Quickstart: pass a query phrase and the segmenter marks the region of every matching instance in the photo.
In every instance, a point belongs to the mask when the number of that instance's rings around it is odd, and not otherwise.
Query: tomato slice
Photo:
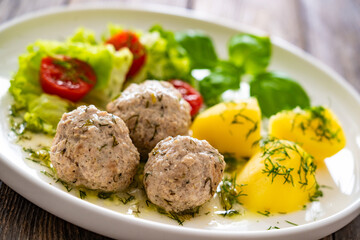
[[[90,65],[85,62],[75,58],[71,58],[67,56],[54,56],[56,57],[47,56],[42,59],[40,67],[40,81],[42,88],[45,93],[57,95],[61,97],[75,102],[81,99],[93,88],[96,83],[97,79],[96,75],[93,69]]]
[[[182,95],[185,100],[190,104],[191,108],[191,116],[195,116],[203,105],[203,99],[200,93],[196,90],[190,85],[184,81],[175,79],[176,80],[171,80],[170,82]]]
[[[137,35],[134,33],[130,31],[123,31],[119,33],[114,35],[109,39],[105,42],[112,45],[116,48],[114,49],[118,50],[124,47],[130,48],[129,49],[133,55],[133,61],[131,66],[127,74],[127,79],[136,75],[144,64],[146,60],[146,52],[145,47],[141,44],[139,39]]]

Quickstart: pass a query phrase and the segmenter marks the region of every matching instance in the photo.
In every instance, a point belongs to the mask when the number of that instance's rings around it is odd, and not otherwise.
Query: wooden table
[[[324,62],[348,80],[360,92],[360,0],[329,0],[325,1],[303,0],[274,0],[270,1],[266,0],[139,0],[132,1],[127,0],[116,1],[120,5],[128,3],[154,3],[160,5],[175,6],[200,11],[210,15],[218,16],[265,30],[294,44]],[[26,200],[0,181],[0,239],[106,239],[106,238],[76,226],[50,214]],[[29,12],[50,7],[102,1],[76,0],[0,0],[0,24],[11,19]],[[360,239],[360,216],[340,230],[324,238],[328,240],[333,239]]]

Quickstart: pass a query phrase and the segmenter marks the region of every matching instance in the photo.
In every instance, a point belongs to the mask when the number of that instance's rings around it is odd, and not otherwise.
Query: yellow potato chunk
[[[313,161],[313,157],[307,153],[299,146],[292,142],[284,140],[268,140],[261,148],[259,152],[250,159],[238,176],[236,182],[241,189],[240,189],[245,195],[238,198],[248,210],[263,213],[285,213],[301,209],[310,199],[315,197],[314,193],[318,193],[318,186],[315,177],[316,166]]]
[[[320,163],[324,158],[332,156],[344,147],[346,143],[345,135],[337,118],[331,110],[320,106],[306,110],[302,110],[298,108],[291,111],[283,111],[271,117],[269,123],[269,135],[280,139],[284,139],[296,142],[306,151],[310,154],[314,156],[315,160]]]
[[[216,148],[222,153],[230,154],[237,158],[242,157],[251,157],[258,149],[258,143],[260,136],[261,113],[256,99],[252,98],[234,102],[226,102],[218,104],[204,111],[197,116],[194,121],[191,128],[193,133],[193,137],[203,140],[207,140],[210,144]]]

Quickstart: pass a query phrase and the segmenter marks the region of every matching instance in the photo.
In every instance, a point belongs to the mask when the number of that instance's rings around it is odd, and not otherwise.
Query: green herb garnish
[[[81,199],[85,199],[87,196],[86,192],[81,190],[79,190],[79,195]]]
[[[114,147],[118,145],[119,145],[119,143],[116,138],[115,135],[112,135],[113,139],[112,147]]]
[[[229,216],[235,215],[235,213],[240,214],[238,210],[234,209],[235,205],[241,205],[241,201],[240,203],[239,198],[241,196],[245,196],[247,195],[243,193],[241,189],[241,188],[246,185],[238,185],[236,182],[236,175],[235,173],[234,177],[230,178],[225,177],[225,178],[219,185],[217,189],[217,193],[219,197],[221,205],[225,211],[220,215],[226,216],[230,214]]]
[[[271,213],[267,210],[263,211],[265,212],[257,211],[257,213],[267,217],[269,217]]]
[[[336,131],[331,131],[332,125],[331,120],[327,118],[326,119],[325,113],[326,109],[322,106],[315,106],[317,107],[312,107],[304,110],[310,113],[310,118],[304,121],[301,121],[298,125],[298,127],[302,129],[303,133],[306,134],[307,129],[310,129],[315,133],[316,137],[315,141],[323,141],[324,139],[329,141],[333,140],[340,141],[338,135],[341,130],[339,127]],[[293,125],[296,124],[296,116],[293,124]]]
[[[310,202],[319,201],[319,198],[322,197],[323,197],[323,193],[320,189],[320,187],[316,182],[315,187],[315,192],[311,195],[309,195],[309,200]]]
[[[275,226],[271,226],[266,230],[277,229],[281,229],[279,227]]]
[[[97,194],[98,198],[103,199],[107,199],[111,198],[113,193],[111,192],[100,192]]]
[[[298,226],[298,224],[291,222],[287,220],[284,221],[292,225],[297,226]]]
[[[261,141],[261,147],[263,151],[262,157],[265,158],[264,162],[264,166],[263,173],[272,178],[272,182],[277,176],[282,176],[284,179],[284,184],[289,183],[294,185],[293,174],[298,174],[299,178],[298,182],[301,186],[301,188],[308,185],[308,175],[314,175],[317,168],[313,160],[313,157],[305,152],[301,153],[300,152],[296,144],[290,145],[285,144],[280,140],[273,138],[269,138]],[[286,159],[290,159],[289,151],[295,152],[300,158],[300,162],[299,167],[296,172],[293,168],[287,168],[280,163]],[[275,159],[274,155],[278,155]]]

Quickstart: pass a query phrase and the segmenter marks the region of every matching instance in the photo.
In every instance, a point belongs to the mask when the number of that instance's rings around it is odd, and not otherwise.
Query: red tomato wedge
[[[127,78],[135,76],[139,71],[144,64],[146,60],[146,52],[145,47],[141,44],[139,39],[137,35],[134,33],[130,31],[123,31],[119,33],[114,35],[109,39],[105,42],[114,46],[116,50],[118,50],[124,47],[130,48],[129,49],[133,55],[133,61],[131,66],[127,74]]]
[[[198,112],[203,104],[203,99],[200,93],[192,87],[192,86],[185,82],[180,80],[171,80],[170,82],[182,95],[185,100],[190,104],[191,108],[191,116],[195,116]]]
[[[72,58],[65,56],[59,56],[53,57],[47,56],[42,59],[40,69],[40,81],[42,88],[45,93],[57,95],[61,97],[75,102],[81,99],[93,88],[96,83],[97,79],[96,75],[93,69],[90,65],[85,62],[78,59]]]

